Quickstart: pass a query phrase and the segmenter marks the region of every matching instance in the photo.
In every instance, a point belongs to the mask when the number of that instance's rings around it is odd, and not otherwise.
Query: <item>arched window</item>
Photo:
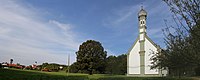
[[[142,24],[145,24],[145,22],[143,21],[139,22]]]

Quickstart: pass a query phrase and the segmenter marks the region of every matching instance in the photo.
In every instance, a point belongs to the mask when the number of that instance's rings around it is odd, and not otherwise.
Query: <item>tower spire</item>
[[[143,9],[143,3],[141,3],[141,9]]]

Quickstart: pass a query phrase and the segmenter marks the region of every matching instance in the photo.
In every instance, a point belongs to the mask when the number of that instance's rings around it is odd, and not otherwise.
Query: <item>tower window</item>
[[[144,24],[144,21],[141,21],[141,24]]]

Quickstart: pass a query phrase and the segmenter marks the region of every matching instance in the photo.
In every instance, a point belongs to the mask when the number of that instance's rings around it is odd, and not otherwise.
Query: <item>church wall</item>
[[[153,51],[157,52],[157,48],[146,38],[145,39],[145,74],[158,74],[159,70],[158,72],[158,69],[154,69],[152,70],[150,69],[150,65],[152,65],[151,62],[153,62],[149,59],[152,57],[152,53],[151,55],[152,51]]]
[[[140,57],[139,52],[140,48],[139,41],[137,41],[135,45],[132,49],[129,54],[129,62],[128,62],[129,64],[128,67],[129,65],[128,70],[128,74],[140,74]]]

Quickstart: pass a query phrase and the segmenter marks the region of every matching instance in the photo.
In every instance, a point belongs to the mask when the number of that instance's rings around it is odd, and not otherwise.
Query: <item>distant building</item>
[[[2,62],[4,63],[1,63],[3,68],[13,68],[22,69],[26,66],[18,64],[12,64],[14,63],[10,64],[6,62]]]
[[[139,27],[139,34],[136,40],[130,49],[129,49],[127,57],[127,75],[130,76],[163,76],[161,75],[166,76],[167,72],[166,70],[152,69],[154,70],[150,69],[152,64],[151,63],[150,58],[152,57],[151,53],[153,52],[157,52],[161,50],[161,48],[157,45],[147,36],[146,29],[146,23],[147,13],[142,7],[138,14],[139,25],[138,29]]]

